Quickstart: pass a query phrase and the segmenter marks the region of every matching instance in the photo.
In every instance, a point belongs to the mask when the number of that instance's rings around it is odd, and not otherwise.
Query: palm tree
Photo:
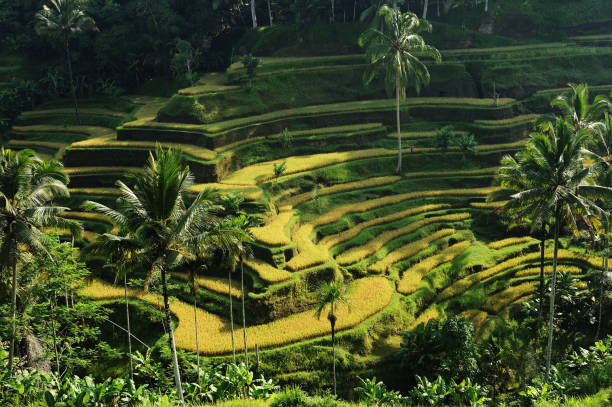
[[[250,0],[250,5],[252,20],[252,26],[253,28],[257,28],[258,27],[257,20],[255,2],[255,0]]]
[[[564,94],[558,96],[551,102],[551,106],[559,109],[562,115],[575,131],[586,129],[593,130],[606,112],[612,112],[612,106],[606,97],[601,95],[597,96],[592,105],[590,102],[589,90],[587,84],[579,84],[569,83],[570,91]]]
[[[44,34],[51,35],[59,34],[63,39],[63,43],[66,55],[66,60],[73,101],[75,109],[75,115],[80,125],[75,85],[73,78],[70,50],[70,35],[82,33],[88,31],[96,31],[98,30],[93,19],[87,15],[81,8],[81,2],[77,0],[49,0],[50,6],[46,5],[35,15],[36,21],[36,32],[40,35]]]
[[[590,183],[593,172],[593,168],[584,168],[582,148],[589,134],[587,130],[574,131],[571,126],[563,118],[559,118],[541,128],[541,132],[532,134],[520,162],[525,178],[532,180],[526,185],[526,189],[512,196],[513,204],[520,208],[517,217],[529,217],[537,226],[542,224],[552,217],[554,221],[553,232],[554,244],[546,355],[546,380],[549,376],[552,347],[556,288],[557,262],[560,232],[564,222],[570,226],[577,225],[579,220],[590,225],[592,218],[596,216],[602,218],[606,213],[593,198],[612,199],[612,188],[597,186]]]
[[[594,160],[594,166],[597,172],[597,184],[603,186],[612,187],[612,118],[609,113],[605,113],[602,121],[596,125],[592,134],[592,138],[588,145],[588,150],[590,158]],[[602,237],[603,243],[604,257],[601,276],[600,277],[600,292],[598,316],[598,324],[596,332],[596,338],[598,338],[601,330],[603,305],[604,291],[605,282],[608,275],[609,237],[611,222],[610,215],[603,223]],[[612,206],[609,201],[606,204],[606,209],[610,210]]]
[[[329,311],[327,317],[330,323],[331,328],[333,359],[333,372],[334,394],[337,392],[336,380],[335,341],[335,326],[337,319],[337,309],[340,304],[345,304],[350,309],[349,299],[346,295],[346,289],[342,281],[331,281],[333,282],[323,284],[316,293],[316,311],[315,315],[319,319],[326,308],[329,306]]]
[[[360,46],[365,47],[367,57],[370,62],[370,69],[365,78],[366,86],[370,83],[380,71],[384,74],[386,89],[389,95],[395,89],[396,103],[396,115],[398,142],[398,161],[396,173],[400,174],[402,166],[402,153],[400,123],[400,99],[405,98],[405,87],[413,84],[418,94],[422,85],[428,84],[430,80],[429,72],[426,66],[419,58],[430,57],[437,63],[441,61],[441,54],[437,49],[425,43],[419,33],[431,31],[431,26],[428,22],[420,20],[416,15],[410,12],[402,13],[384,5],[379,9],[378,14],[383,17],[384,25],[384,31],[377,28],[371,28],[362,33],[359,39]]]
[[[146,265],[149,275],[145,282],[146,291],[158,272],[161,276],[161,281],[166,323],[168,330],[176,387],[179,398],[183,399],[182,387],[170,311],[167,281],[167,275],[170,269],[185,259],[193,259],[198,251],[203,251],[216,243],[216,239],[211,238],[209,228],[217,222],[212,214],[214,205],[206,199],[209,190],[202,190],[187,207],[188,189],[193,180],[188,167],[182,169],[180,152],[171,149],[163,150],[158,144],[154,155],[150,154],[143,176],[137,178],[135,188],[131,189],[121,181],[117,181],[121,196],[117,201],[117,211],[102,204],[89,201],[86,204],[88,208],[109,217],[123,230],[127,230],[139,243],[143,249],[141,255],[147,261]]]
[[[134,372],[132,356],[132,344],[131,340],[132,336],[131,330],[129,304],[127,292],[127,276],[139,267],[138,253],[142,251],[139,241],[128,236],[121,236],[127,231],[119,231],[118,234],[106,233],[98,237],[98,239],[82,249],[81,256],[101,255],[108,259],[108,263],[104,266],[115,271],[116,280],[123,280],[124,290],[124,298],[126,313],[126,326],[128,345],[128,353],[130,365],[130,378],[134,381]],[[84,209],[91,209],[89,205],[85,204]]]
[[[510,229],[516,227],[530,224],[532,232],[537,230],[536,234],[540,242],[540,266],[539,289],[538,325],[542,321],[544,305],[544,291],[545,287],[544,274],[545,252],[545,243],[547,235],[547,226],[551,223],[550,219],[544,220],[539,224],[524,216],[518,216],[522,208],[519,206],[525,202],[518,200],[511,200],[513,195],[532,187],[531,180],[525,173],[525,169],[521,166],[522,158],[525,152],[518,152],[515,158],[508,154],[502,158],[501,163],[496,182],[500,187],[500,189],[493,191],[486,199],[491,202],[500,201],[509,201],[503,207],[503,213],[505,221]]]
[[[0,256],[3,268],[12,272],[11,310],[11,331],[8,370],[12,371],[13,358],[15,353],[16,325],[17,277],[18,270],[17,265],[21,246],[26,246],[28,251],[45,251],[42,227],[55,227],[68,229],[79,239],[82,228],[78,222],[61,218],[58,214],[69,209],[54,204],[55,197],[69,197],[67,186],[69,178],[63,171],[63,165],[56,161],[45,162],[40,160],[31,149],[18,152],[2,148],[0,152],[0,224],[2,228],[1,234],[3,239],[0,245]]]

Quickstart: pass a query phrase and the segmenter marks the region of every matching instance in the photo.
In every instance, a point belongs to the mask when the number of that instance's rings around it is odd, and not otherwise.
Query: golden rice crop
[[[331,134],[349,133],[379,128],[383,126],[382,123],[363,123],[359,124],[355,124],[336,126],[332,126],[320,128],[301,130],[294,130],[289,133],[294,137],[303,137],[320,135]],[[276,135],[272,137],[277,137],[280,135]]]
[[[158,142],[131,140],[117,140],[114,134],[103,137],[98,137],[73,143],[72,148],[137,148],[154,149]],[[217,153],[206,148],[189,144],[163,142],[159,144],[164,148],[172,148],[180,150],[183,153],[192,157],[207,161],[213,160],[217,157]]]
[[[74,125],[69,126],[45,124],[45,125],[14,126],[13,125],[12,131],[24,134],[39,133],[48,133],[71,134],[81,134],[93,137],[101,137],[114,135],[114,129],[96,126]]]
[[[421,213],[451,207],[447,204],[428,204],[388,215],[372,219],[368,221],[360,223],[342,232],[324,237],[319,243],[319,245],[326,247],[328,250],[339,244],[350,240],[358,235],[363,230],[369,227],[390,222],[401,219]]]
[[[60,236],[71,237],[72,233],[67,229],[56,228],[52,227],[42,229],[46,233],[54,233]],[[98,234],[90,231],[86,230],[82,232],[82,239],[90,243],[96,241],[99,236]]]
[[[257,273],[258,276],[264,281],[271,284],[277,283],[291,279],[291,274],[287,271],[276,268],[267,263],[257,259],[252,260],[244,261],[244,264]]]
[[[256,343],[262,348],[279,346],[319,336],[326,335],[331,331],[327,318],[315,319],[314,311],[310,310],[292,315],[266,324],[248,327],[246,331],[250,349],[254,349]],[[350,284],[347,292],[351,306],[350,313],[347,307],[338,307],[336,328],[339,331],[354,327],[387,306],[392,298],[393,291],[388,281],[381,277],[366,277]],[[217,355],[231,352],[231,337],[228,320],[197,308],[198,331],[208,339],[200,347],[200,353],[207,355]],[[177,317],[179,322],[175,334],[177,347],[190,351],[195,351],[195,325],[192,305],[175,299],[170,305],[171,312]],[[124,290],[96,280],[82,290],[81,294],[98,299],[122,298]],[[159,307],[164,303],[160,295],[129,289],[128,295]],[[236,350],[242,350],[240,340],[236,345]]]
[[[584,273],[584,270],[578,267],[574,266],[561,265],[557,265],[557,271],[574,275],[580,274]],[[519,271],[515,273],[515,277],[523,277],[536,275],[540,275],[540,267],[533,267],[531,268],[527,268]],[[544,266],[544,274],[552,274],[552,266]]]
[[[377,273],[383,273],[387,271],[390,266],[401,260],[407,259],[428,248],[432,242],[455,233],[455,229],[442,229],[424,238],[403,246],[389,253],[382,259],[373,264],[369,268],[370,270]]]
[[[489,315],[488,313],[481,310],[475,309],[472,309],[464,311],[459,315],[471,321],[476,331],[485,323]]]
[[[307,268],[326,263],[329,259],[329,255],[326,249],[314,244],[310,238],[313,230],[313,225],[307,224],[300,227],[293,236],[295,242],[297,246],[298,254],[292,258],[287,263],[287,267],[294,271],[302,270]]]
[[[429,320],[433,320],[438,319],[440,315],[435,303],[423,311],[413,322],[410,326],[408,330],[412,330],[422,323],[426,324]]]
[[[360,213],[381,207],[391,205],[410,200],[429,197],[446,196],[485,196],[496,190],[496,187],[488,187],[484,188],[460,189],[434,190],[412,192],[388,196],[369,200],[352,204],[337,207],[329,211],[310,222],[316,227],[335,222],[339,220],[345,215],[351,213]]]
[[[527,282],[515,286],[511,286],[491,296],[487,296],[482,308],[489,313],[496,314],[504,308],[515,301],[535,291],[536,289],[536,282]]]
[[[372,240],[363,245],[352,248],[338,255],[336,259],[339,264],[346,265],[355,263],[364,259],[372,255],[390,241],[400,236],[411,233],[426,225],[445,222],[455,222],[467,219],[470,215],[467,213],[461,213],[457,214],[445,215],[440,216],[425,218],[398,229],[386,231],[382,233]]]
[[[229,284],[227,278],[216,277],[210,276],[197,276],[196,281],[198,286],[206,289],[213,292],[223,295],[227,295],[229,291]],[[240,288],[240,283],[233,281],[232,285],[231,296],[237,298],[241,298],[242,292]],[[190,278],[188,273],[184,273],[174,272],[172,276],[183,280],[188,281]]]
[[[248,185],[256,185],[274,179],[274,166],[286,162],[286,169],[283,175],[289,175],[351,161],[369,158],[391,156],[397,155],[397,151],[392,149],[379,148],[371,149],[317,154],[302,156],[293,156],[283,159],[259,163],[245,167],[231,174],[220,182],[229,184]],[[524,139],[516,142],[499,144],[494,144],[477,146],[476,149],[483,152],[518,148],[524,146],[526,142]],[[441,149],[431,148],[416,148],[415,152],[432,152],[441,151]],[[449,149],[453,151],[458,151],[458,147],[453,147]]]
[[[451,246],[443,250],[439,253],[423,260],[406,270],[404,272],[400,281],[398,282],[397,287],[398,292],[407,295],[411,294],[419,288],[422,278],[435,268],[444,263],[452,261],[470,247],[470,241],[462,241]]]
[[[207,188],[216,190],[220,193],[229,193],[234,192],[242,194],[245,199],[251,201],[257,201],[263,197],[263,192],[260,188],[256,187],[243,186],[237,185],[232,185],[217,183],[204,183],[202,184],[196,184],[192,185],[189,189],[191,192],[198,193]]]
[[[386,176],[384,177],[374,177],[359,181],[338,184],[328,187],[320,188],[317,195],[321,196],[333,194],[342,192],[375,187],[395,183],[402,178],[398,176]],[[281,205],[290,205],[295,207],[312,199],[312,192],[308,192],[296,195],[295,195],[283,200]]]
[[[8,145],[12,147],[23,148],[36,148],[36,147],[52,149],[60,149],[65,147],[67,143],[51,142],[48,141],[26,140],[13,139],[8,141]]]
[[[474,120],[474,123],[479,124],[490,125],[494,126],[497,125],[497,126],[513,124],[525,122],[533,121],[541,115],[535,114],[526,114],[524,115],[520,115],[510,118],[495,120]]]
[[[287,210],[289,211],[280,212],[277,216],[273,218],[271,222],[264,226],[251,228],[250,231],[255,240],[256,240],[270,246],[284,246],[290,244],[291,240],[285,230],[290,221],[293,217],[293,210]]]
[[[116,188],[104,188],[69,188],[69,193],[73,195],[93,195],[114,196],[120,196],[120,191]]]
[[[514,237],[492,242],[488,244],[488,248],[497,250],[508,246],[517,245],[530,242],[536,240],[531,237],[526,236],[524,237]]]
[[[448,171],[438,172],[434,171],[426,172],[409,172],[405,174],[405,178],[423,178],[446,177],[471,176],[486,175],[492,175],[496,173],[498,169],[497,167],[492,167],[490,168],[485,168],[476,170],[456,171]]]
[[[214,149],[214,151],[218,153],[222,153],[233,149],[239,147],[243,145],[249,144],[266,139],[262,136],[260,137],[255,137],[249,138],[232,143],[221,146]]]
[[[480,209],[496,209],[504,207],[508,202],[509,201],[498,201],[496,202],[474,202],[470,203],[470,206]]]
[[[256,185],[270,180],[274,178],[274,166],[286,162],[286,169],[283,175],[288,175],[311,170],[345,162],[368,158],[386,156],[392,156],[397,153],[392,150],[381,148],[373,149],[317,154],[302,156],[293,156],[283,159],[255,164],[236,171],[221,181],[221,183],[243,185]]]
[[[197,85],[199,86],[194,86],[182,89],[177,92],[181,95],[191,96],[204,94],[211,93],[217,93],[237,90],[241,87],[232,85]]]
[[[540,252],[534,252],[526,255],[513,258],[505,261],[485,270],[468,276],[458,280],[441,292],[437,298],[437,302],[443,301],[458,295],[462,294],[473,285],[479,282],[489,278],[497,274],[525,263],[536,261],[540,258]],[[575,260],[584,262],[593,267],[601,267],[600,259],[595,257],[581,256],[580,254],[567,250],[561,249],[558,253],[558,260]],[[551,260],[553,256],[553,250],[547,250],[545,254],[545,259]]]
[[[131,173],[142,174],[144,173],[144,169],[140,167],[134,167],[112,166],[92,166],[90,167],[73,167],[65,168],[64,172],[69,175],[94,175],[98,174],[119,173]]]
[[[437,131],[414,131],[412,132],[401,132],[400,137],[403,139],[424,139],[434,137]],[[456,135],[466,135],[469,133],[466,131],[454,131],[453,133]],[[396,139],[397,137],[397,132],[393,133],[389,133],[386,138],[391,138]]]
[[[22,113],[22,116],[27,117],[31,117],[40,116],[69,114],[70,115],[74,114],[74,110],[71,106],[70,108],[58,108],[39,110],[27,111]],[[120,118],[126,116],[126,113],[116,111],[105,108],[85,107],[79,107],[79,113],[86,115],[101,115],[114,117],[118,117]]]

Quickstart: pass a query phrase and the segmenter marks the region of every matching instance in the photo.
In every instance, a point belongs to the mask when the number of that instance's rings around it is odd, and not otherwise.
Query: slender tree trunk
[[[398,7],[397,9],[397,1],[395,0],[393,2],[393,10],[396,11],[397,11]],[[408,4],[408,9],[409,7],[409,2]]]
[[[544,232],[543,230],[540,246],[541,246],[540,251],[540,279],[539,298],[538,321],[538,326],[541,326],[543,316],[544,300],[544,272],[545,250],[545,241]]]
[[[546,355],[546,367],[545,378],[547,382],[551,374],[550,373],[551,358],[553,338],[553,328],[555,308],[556,280],[558,245],[561,218],[560,220],[559,207],[555,208],[555,219],[554,242],[554,247],[551,284],[551,289],[549,311],[548,331]]]
[[[440,0],[437,0],[437,17],[440,17]]]
[[[195,330],[196,352],[197,370],[198,384],[202,383],[201,382],[200,363],[199,347],[198,332],[197,306],[197,293],[194,289],[194,301],[193,305],[194,309],[194,318]]]
[[[51,311],[51,315],[52,335],[54,351],[56,366],[56,373],[59,378],[60,372],[60,366],[58,350],[57,343],[57,338],[55,326],[55,317],[54,313],[55,303],[56,299],[54,294],[53,299],[53,300],[54,301],[50,302]]]
[[[250,3],[251,12],[252,20],[252,24],[253,28],[257,28],[258,27],[257,20],[255,4],[255,0],[251,0]]]
[[[608,248],[606,243],[604,258],[604,264],[602,268],[602,272],[600,282],[600,291],[598,313],[598,324],[595,337],[595,340],[598,340],[601,331],[602,319],[603,302],[604,296],[604,291],[605,279],[607,276],[609,270],[608,267]],[[606,242],[607,244],[607,237]]]
[[[244,349],[245,357],[245,363],[248,368],[248,357],[246,329],[245,305],[245,299],[244,282],[243,261],[241,258],[241,290],[242,312],[243,334]]]
[[[485,13],[488,12],[488,0],[485,0]]]
[[[396,171],[396,174],[400,174],[402,167],[402,146],[400,124],[400,87],[399,74],[397,74],[396,81],[396,120],[397,126],[398,148],[398,159]]]
[[[331,323],[332,346],[333,358],[333,377],[334,395],[338,394],[337,393],[336,371],[335,340],[335,320],[332,320]]]
[[[166,270],[164,266],[161,267],[162,282],[163,296],[166,322],[168,326],[169,342],[172,354],[174,374],[175,378],[175,383],[179,400],[184,401],[179,367],[172,324],[170,313],[167,285],[167,279]]]
[[[356,6],[357,0],[354,0],[353,9],[353,16],[352,21],[354,22],[356,19]]]
[[[425,19],[427,18],[428,6],[428,4],[429,0],[425,0],[423,10],[423,17],[421,18]]]
[[[335,0],[331,0],[331,15],[330,22],[332,25],[335,21]]]
[[[78,124],[81,124],[80,118],[78,112],[78,105],[75,87],[73,77],[71,60],[68,35],[66,33],[64,36],[67,64],[72,96],[75,110],[75,114]]]
[[[133,371],[132,349],[131,338],[130,316],[129,309],[129,305],[127,293],[127,278],[124,273],[124,295],[126,310],[127,333],[128,339],[128,347],[130,366],[130,377],[132,381],[134,380]]]
[[[230,313],[231,335],[232,351],[233,359],[233,363],[236,364],[235,342],[234,337],[234,331],[233,310],[233,303],[231,293],[232,287],[231,272],[231,268],[228,276],[229,288],[228,292],[230,304]]]
[[[17,262],[16,258],[17,254],[16,252],[17,248],[16,242],[13,238],[12,240],[10,256],[11,256],[10,262],[10,266],[12,269],[12,281],[11,304],[11,334],[9,352],[8,371],[10,375],[12,373],[13,365],[13,359],[15,355],[16,319],[16,304],[17,282],[17,268],[16,266]]]
[[[269,25],[272,26],[273,24],[273,20],[271,10],[270,0],[267,0],[268,11],[269,21]]]

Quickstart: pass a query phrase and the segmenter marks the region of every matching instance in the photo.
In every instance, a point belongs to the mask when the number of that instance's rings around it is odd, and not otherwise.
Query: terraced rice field
[[[92,121],[104,117],[123,121],[119,126],[36,124],[14,126],[9,148],[30,148],[67,162],[66,171],[76,183],[70,189],[74,202],[94,196],[113,202],[119,193],[112,182],[128,174],[141,175],[141,163],[156,145],[180,149],[198,180],[190,191],[195,194],[206,188],[244,195],[250,212],[263,218],[262,225],[251,228],[254,256],[244,261],[245,290],[232,281],[231,297],[235,300],[245,299],[248,308],[256,309],[265,323],[248,323],[249,347],[273,348],[329,335],[329,321],[314,318],[313,292],[323,280],[342,277],[347,284],[351,307],[339,310],[337,328],[355,333],[365,331],[385,315],[405,323],[397,330],[410,329],[433,318],[444,318],[451,310],[471,320],[477,330],[534,292],[539,276],[538,241],[528,236],[508,237],[498,229],[487,230],[504,202],[486,202],[487,196],[497,189],[492,182],[502,156],[519,150],[525,145],[525,130],[539,117],[513,98],[487,99],[452,97],[408,98],[402,105],[402,140],[416,140],[416,149],[404,148],[404,170],[399,174],[393,173],[397,153],[393,99],[352,100],[347,102],[291,108],[204,124],[193,124],[156,121],[157,113],[169,99],[133,96],[123,98],[134,104],[133,112],[118,112],[101,105],[82,109]],[[561,43],[450,51],[443,53],[451,62],[478,61],[490,54],[495,61],[510,60],[514,57],[537,58],[536,54],[561,55],[577,50],[574,44]],[[361,54],[336,57],[263,58],[260,74],[268,76],[317,70],[348,68],[362,64]],[[196,311],[199,332],[206,337],[199,350],[206,355],[226,355],[231,352],[229,314],[201,305]],[[239,62],[227,73],[205,75],[197,84],[178,93],[187,96],[231,93],[242,89],[243,68]],[[462,155],[457,147],[442,149],[426,147],[438,130],[448,124],[450,114],[458,116],[456,135],[474,132],[479,143],[475,155]],[[178,321],[176,332],[177,347],[194,352],[195,346],[192,297],[184,293],[171,301],[171,311]],[[602,265],[600,259],[561,249],[559,270],[583,278]],[[199,290],[212,298],[226,300],[230,291],[228,280],[201,273],[196,276]],[[81,294],[102,300],[123,298],[123,289],[95,279]],[[71,114],[69,106],[27,112],[22,120],[58,120]],[[113,228],[110,220],[76,210],[64,216]],[[162,305],[160,295],[130,288],[129,296],[156,307]],[[189,277],[184,270],[172,274],[171,283],[184,287]],[[549,276],[551,253],[547,248],[545,273]],[[285,128],[291,136],[289,144],[281,145]],[[273,168],[283,163],[287,167],[278,177]],[[85,239],[92,241],[98,236],[89,230]],[[407,312],[405,303],[415,305]]]

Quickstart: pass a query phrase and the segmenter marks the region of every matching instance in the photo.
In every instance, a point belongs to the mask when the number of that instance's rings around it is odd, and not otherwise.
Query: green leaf
[[[44,395],[45,401],[48,407],[54,407],[55,405],[55,399],[53,395],[48,391],[46,391]]]

